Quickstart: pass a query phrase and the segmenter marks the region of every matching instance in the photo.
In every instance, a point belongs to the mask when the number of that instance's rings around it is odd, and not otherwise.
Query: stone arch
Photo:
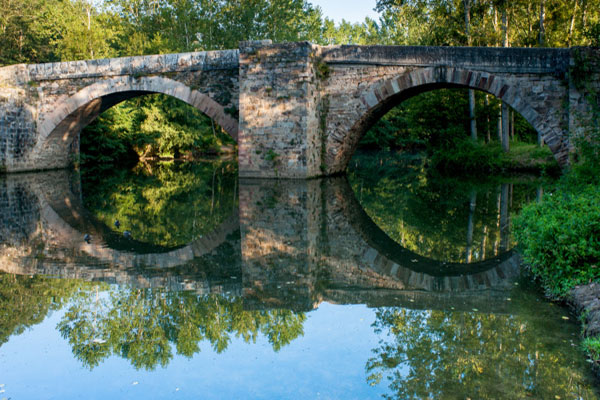
[[[540,113],[530,104],[537,101],[543,102],[543,96],[522,90],[517,80],[510,80],[492,73],[444,66],[437,67],[413,68],[398,76],[374,84],[359,96],[359,107],[358,116],[348,124],[341,124],[333,129],[346,129],[346,132],[336,132],[328,136],[326,163],[328,167],[327,173],[338,173],[344,171],[354,152],[362,135],[377,121],[392,108],[407,99],[431,90],[447,88],[457,88],[474,89],[488,93],[502,100],[518,112],[539,132],[561,166],[568,164],[568,143],[564,142],[557,125],[547,123],[547,115]]]
[[[174,97],[196,108],[211,118],[218,124],[237,142],[238,132],[238,121],[227,114],[222,106],[207,95],[193,89],[175,80],[159,76],[136,77],[132,76],[121,76],[116,78],[100,81],[85,87],[68,98],[59,101],[49,114],[42,117],[38,130],[39,137],[38,146],[43,146],[52,140],[59,140],[66,144],[70,144],[74,136],[83,127],[91,122],[101,113],[107,109],[127,99],[145,94],[160,93]]]

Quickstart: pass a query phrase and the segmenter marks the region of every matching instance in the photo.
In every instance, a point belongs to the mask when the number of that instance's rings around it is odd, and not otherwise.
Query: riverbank
[[[533,143],[511,142],[510,152],[504,152],[499,144],[475,142],[467,139],[455,142],[448,148],[435,150],[431,156],[431,163],[434,168],[442,173],[447,172],[451,174],[462,172],[470,174],[485,173],[533,173],[539,175],[546,174],[556,176],[560,174],[561,169],[547,146],[541,147]]]
[[[598,267],[600,258],[600,190],[594,165],[589,164],[575,164],[569,173],[565,174],[539,201],[525,206],[515,221],[515,237],[524,260],[534,278],[539,281],[549,298],[561,301],[571,306],[582,324],[582,347],[593,364],[596,375],[600,378],[600,283],[600,271]]]
[[[600,378],[600,284],[596,283],[589,284],[575,287],[571,292],[569,298],[568,303],[578,316],[582,324],[583,343],[583,347],[593,364],[595,374]]]

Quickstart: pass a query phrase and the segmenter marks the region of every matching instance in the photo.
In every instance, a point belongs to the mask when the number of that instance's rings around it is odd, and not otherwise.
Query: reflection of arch
[[[330,135],[328,146],[328,164],[334,166],[334,172],[344,170],[351,158],[362,135],[376,122],[392,108],[407,99],[421,93],[437,89],[448,88],[467,88],[479,90],[493,95],[509,105],[518,112],[540,133],[561,165],[567,162],[558,156],[564,144],[561,141],[561,133],[558,128],[549,124],[544,115],[534,109],[528,102],[533,99],[538,100],[535,94],[522,90],[518,83],[502,78],[488,72],[441,66],[414,69],[388,80],[375,84],[360,96],[360,101],[363,106],[358,117],[347,126],[348,131],[343,134]]]
[[[94,83],[84,88],[67,99],[59,101],[55,108],[49,114],[45,116],[38,130],[40,138],[38,144],[43,146],[50,140],[59,140],[70,143],[76,134],[105,110],[125,100],[145,94],[160,93],[172,96],[187,103],[201,111],[211,118],[218,124],[237,142],[238,122],[226,113],[223,107],[208,96],[177,81],[159,76],[136,77],[132,76],[121,76],[116,78]]]
[[[74,182],[68,178],[66,171],[55,171],[37,175],[27,175],[33,179],[24,181],[28,190],[34,193],[39,203],[39,215],[48,237],[65,248],[73,249],[87,254],[103,262],[114,264],[124,268],[144,267],[167,268],[184,265],[197,257],[208,254],[227,241],[230,236],[239,230],[239,217],[236,210],[213,231],[184,246],[173,248],[161,248],[156,253],[156,246],[149,247],[146,243],[126,240],[115,234],[89,214],[82,204],[80,198],[75,194],[79,192],[78,181]],[[89,244],[82,239],[87,232],[93,238]]]
[[[370,219],[356,199],[345,177],[306,181],[240,180],[241,233],[245,288],[259,303],[286,304],[305,290],[316,295],[303,304],[314,304],[321,290],[339,289],[362,290],[390,290],[438,292],[468,292],[472,294],[487,290],[506,290],[511,288],[519,270],[519,257],[513,252],[508,252],[495,259],[474,264],[445,264],[422,257],[404,248],[392,240]],[[300,289],[284,288],[294,281]]]
[[[92,239],[90,243],[85,243],[82,238],[84,234],[66,222],[54,209],[51,204],[42,205],[41,216],[53,229],[57,235],[65,241],[65,246],[77,249],[99,260],[118,265],[124,268],[148,267],[157,268],[171,268],[183,265],[191,261],[195,258],[210,253],[226,241],[229,236],[239,229],[239,218],[237,212],[223,222],[212,232],[199,238],[184,246],[157,253],[136,253],[132,251],[115,249],[107,246],[103,237],[99,235],[101,231],[91,231]]]
[[[392,239],[376,225],[366,213],[356,198],[352,189],[344,176],[330,180],[333,191],[337,212],[342,214],[348,226],[345,233],[346,239],[352,238],[354,245],[361,257],[361,268],[368,268],[379,275],[391,280],[386,284],[390,288],[395,287],[393,282],[398,282],[403,289],[420,289],[437,291],[478,290],[512,285],[511,280],[518,274],[519,258],[515,252],[508,251],[495,258],[479,262],[467,264],[442,262],[421,256],[403,247]]]

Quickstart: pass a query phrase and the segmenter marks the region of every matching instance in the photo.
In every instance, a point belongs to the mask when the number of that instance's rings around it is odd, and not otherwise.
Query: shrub
[[[588,355],[592,361],[596,362],[600,362],[600,337],[587,337],[582,341],[582,346],[584,350]]]
[[[575,185],[568,179],[564,179],[558,189],[544,197],[542,203],[533,203],[526,206],[515,220],[515,237],[524,259],[535,276],[538,277],[550,296],[563,298],[576,285],[600,278],[600,270],[598,266],[600,259],[600,189],[595,185]]]
[[[444,148],[433,153],[431,160],[432,166],[436,169],[442,172],[449,172],[453,173],[460,172],[498,172],[508,165],[507,157],[498,144],[482,144],[473,141],[469,138],[462,138],[454,141],[443,147]]]

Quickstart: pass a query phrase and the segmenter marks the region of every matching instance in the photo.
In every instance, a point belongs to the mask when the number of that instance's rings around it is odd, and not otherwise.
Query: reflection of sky
[[[378,337],[373,333],[374,310],[362,305],[354,306],[342,306],[323,303],[318,309],[308,314],[304,326],[304,335],[276,353],[263,337],[259,337],[256,344],[247,344],[234,336],[228,348],[221,354],[216,354],[205,341],[200,343],[201,352],[190,359],[175,355],[166,369],[158,367],[155,371],[135,370],[126,359],[111,357],[92,371],[83,368],[72,356],[70,347],[55,328],[63,315],[62,311],[56,312],[40,324],[18,336],[13,336],[0,349],[0,384],[5,384],[4,391],[0,396],[15,399],[84,399],[129,398],[158,399],[170,398],[219,399],[251,398],[256,399],[311,399],[315,398],[350,399],[380,398],[387,385],[383,384],[371,388],[366,382],[365,364],[372,355],[371,350],[377,347]]]

